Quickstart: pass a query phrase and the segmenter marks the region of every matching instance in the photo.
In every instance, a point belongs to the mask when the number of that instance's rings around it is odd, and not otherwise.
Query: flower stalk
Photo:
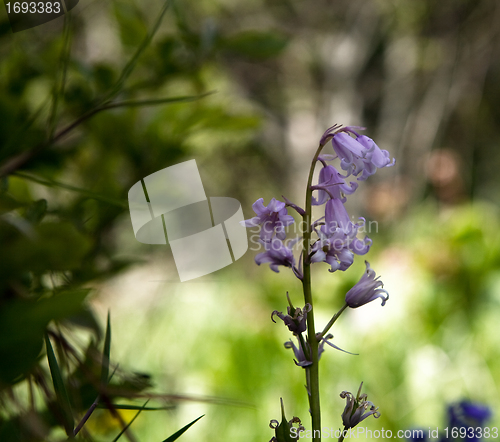
[[[353,264],[355,255],[365,255],[373,242],[367,236],[363,239],[358,238],[359,229],[365,225],[364,217],[354,224],[344,205],[347,195],[354,193],[358,186],[357,182],[346,182],[350,176],[357,177],[357,181],[364,181],[380,168],[392,166],[394,162],[387,151],[380,149],[370,138],[358,134],[359,127],[334,125],[323,134],[311,163],[307,183],[304,209],[284,197],[285,203],[273,198],[266,207],[261,197],[252,206],[256,216],[241,223],[247,227],[261,227],[260,240],[264,250],[255,257],[256,264],[269,263],[271,270],[278,272],[280,267],[289,268],[301,282],[305,304],[303,308],[295,308],[287,294],[288,305],[286,314],[275,309],[270,316],[273,321],[275,316],[279,317],[298,342],[298,347],[292,339],[284,343],[285,348],[294,350],[295,364],[305,370],[308,397],[312,428],[304,431],[316,442],[321,442],[321,417],[319,375],[319,360],[326,344],[335,349],[349,353],[329,341],[334,336],[328,331],[347,308],[357,308],[378,298],[382,299],[383,306],[389,296],[366,260],[366,271],[357,284],[347,292],[344,304],[325,326],[322,332],[316,333],[311,278],[311,264],[324,262],[331,266],[328,272],[345,271]],[[348,401],[342,417],[345,428],[351,428],[369,416],[379,417],[377,409],[359,391],[356,397],[345,391],[340,395]],[[295,221],[288,213],[287,208],[293,208],[302,218],[302,236],[286,242],[286,227]],[[312,206],[324,206],[324,216],[313,221]],[[313,186],[313,179],[317,161],[322,164],[318,182]],[[344,175],[326,162],[339,159]],[[300,256],[296,261],[293,247],[298,241],[302,241]],[[335,154],[320,154],[330,140]]]
[[[305,226],[303,237],[303,255],[302,253],[303,275],[302,282],[304,299],[305,303],[310,304],[312,308],[307,314],[307,338],[311,354],[311,358],[312,364],[306,368],[306,377],[311,417],[313,441],[317,442],[321,441],[321,415],[320,402],[319,379],[319,368],[318,341],[315,330],[314,313],[314,308],[311,283],[311,261],[309,255],[311,241],[312,225],[312,183],[315,167],[319,156],[324,146],[328,142],[329,137],[321,141],[311,163],[307,184],[306,191],[305,212],[303,216],[303,224]]]
[[[328,323],[320,334],[318,334],[318,339],[320,339],[324,336],[326,335],[326,334],[340,316],[348,306],[346,302],[341,309],[336,313]]]

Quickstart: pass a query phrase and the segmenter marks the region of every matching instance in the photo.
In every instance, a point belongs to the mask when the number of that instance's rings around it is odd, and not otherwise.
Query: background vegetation
[[[335,123],[367,126],[366,133],[398,159],[395,166],[376,175],[349,202],[352,212],[376,222],[377,229],[369,234],[375,243],[368,257],[392,297],[383,309],[377,303],[346,313],[335,332],[336,345],[361,355],[357,357],[328,350],[322,357],[322,406],[325,426],[337,429],[343,407],[340,391],[354,391],[363,379],[369,396],[382,411],[381,419],[366,421],[370,428],[444,427],[446,404],[465,398],[489,405],[495,414],[489,425],[498,426],[500,362],[500,236],[499,199],[500,5],[494,0],[317,1],[313,4],[291,0],[160,2],[81,0],[70,14],[38,27],[13,34],[3,7],[0,19],[0,176],[0,440],[64,440],[69,416],[53,385],[43,339],[46,331],[53,345],[76,425],[100,392],[116,403],[142,405],[176,409],[142,412],[126,436],[129,440],[160,441],[200,415],[206,416],[182,437],[185,441],[270,440],[269,420],[279,418],[279,397],[283,397],[288,415],[299,415],[307,427],[309,421],[302,375],[283,346],[287,330],[269,321],[272,309],[284,310],[286,290],[299,305],[300,288],[292,275],[254,266],[252,251],[228,268],[190,283],[180,283],[169,248],[136,243],[128,214],[127,193],[132,184],[161,168],[195,158],[208,195],[237,197],[249,219],[253,200],[283,195],[301,204],[309,161],[324,129]],[[346,290],[359,278],[364,266],[360,259],[349,272],[330,274],[325,267],[315,268],[313,289],[325,322],[340,307]],[[96,410],[77,438],[111,441],[137,410]],[[111,382],[107,387],[100,376],[106,364],[105,326],[108,309],[111,313]]]

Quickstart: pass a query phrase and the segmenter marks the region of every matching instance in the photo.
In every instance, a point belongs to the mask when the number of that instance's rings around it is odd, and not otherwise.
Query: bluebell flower
[[[260,239],[265,242],[270,242],[272,238],[275,234],[278,239],[284,240],[286,237],[285,227],[293,223],[295,218],[288,214],[285,203],[273,198],[267,206],[264,206],[263,198],[259,198],[252,206],[253,209],[257,216],[242,222],[247,227],[261,226]]]
[[[343,176],[337,171],[333,165],[325,165],[321,170],[319,174],[318,184],[311,187],[312,190],[318,190],[318,199],[312,197],[312,205],[323,205],[329,198],[335,198],[345,202],[345,198],[344,195],[350,195],[355,192],[358,186],[357,182],[352,182],[348,185],[345,181]]]
[[[363,157],[365,153],[365,147],[357,141],[346,132],[338,132],[332,139],[332,146],[341,163],[341,168],[346,171],[348,176],[352,174],[357,175],[363,171],[364,165]]]
[[[464,441],[479,442],[483,439],[479,436],[483,433],[477,430],[482,429],[490,418],[492,414],[490,408],[481,404],[476,404],[465,400],[455,404],[453,404],[448,407],[449,428],[465,429],[467,431],[461,430],[465,433],[465,437],[460,440]]]
[[[272,312],[271,319],[275,322],[273,318],[275,314],[276,315],[283,320],[285,324],[292,333],[296,334],[300,334],[306,330],[306,324],[307,314],[312,308],[311,304],[306,303],[303,309],[287,306],[287,315],[285,315],[281,312],[275,310]]]
[[[357,234],[357,226],[352,222],[344,205],[340,199],[335,198],[328,201],[325,207],[325,225],[321,229],[325,235],[330,235],[339,229],[346,234],[350,234],[355,229]]]
[[[285,348],[290,349],[290,348],[293,350],[295,357],[294,361],[296,365],[304,368],[308,366],[312,365],[312,361],[308,360],[305,355],[304,350],[299,339],[298,344],[298,348],[294,343],[290,338],[290,340],[284,343]],[[309,345],[306,341],[306,345],[308,346]]]
[[[395,163],[395,159],[391,159],[388,151],[380,149],[372,139],[363,135],[359,135],[355,140],[365,148],[365,155],[363,159],[364,164],[363,175],[357,180],[366,180],[367,177],[374,174],[378,168],[389,167],[393,166]]]
[[[368,401],[366,394],[361,394],[362,382],[355,398],[351,392],[343,391],[339,396],[346,399],[346,405],[342,417],[343,424],[346,429],[352,428],[359,424],[362,421],[372,415],[376,418],[380,417],[380,414],[372,402]]]
[[[380,149],[373,140],[366,136],[357,134],[352,127],[345,127],[343,131],[335,134],[332,139],[332,145],[335,152],[339,158],[341,163],[341,168],[346,172],[348,176],[352,174],[358,177],[358,180],[366,180],[367,177],[374,174],[378,168],[389,167],[395,164],[395,160],[391,159],[388,151]],[[349,133],[357,135],[356,139],[350,136]]]
[[[269,242],[261,241],[265,249],[265,252],[260,253],[255,257],[255,261],[259,266],[263,263],[269,263],[272,271],[279,272],[278,266],[283,266],[291,268],[296,276],[300,279],[302,279],[302,274],[295,264],[295,260],[292,249],[294,245],[300,238],[288,242],[286,246],[279,238],[272,238]]]
[[[378,278],[375,278],[376,273],[370,268],[370,264],[365,260],[366,267],[366,271],[356,285],[347,292],[345,300],[349,307],[356,308],[364,305],[378,298],[382,298],[382,307],[389,298],[387,291],[378,287],[383,287],[383,283]]]
[[[490,408],[484,405],[470,402],[466,400],[464,400],[459,403],[452,405],[448,408],[448,413],[450,421],[450,425],[452,424],[456,426],[468,425],[473,426],[483,426],[491,417],[491,412]]]
[[[301,339],[298,339],[298,348],[294,343],[291,339],[284,343],[285,348],[293,350],[295,357],[294,361],[296,365],[305,368],[308,366],[312,365],[312,361],[307,358],[301,343]],[[324,351],[324,346],[325,342],[329,345],[341,351],[345,351],[331,343],[326,340],[333,338],[333,335],[329,334],[322,339],[318,346],[318,360],[320,359],[322,354]],[[310,348],[309,343],[305,340],[305,346],[306,344],[309,353]]]
[[[319,239],[311,248],[311,262],[326,262],[331,266],[330,273],[339,270],[344,271],[350,267],[354,260],[354,254],[359,255],[364,255],[369,251],[371,244],[371,240],[367,237],[362,240],[357,238],[359,228],[363,226],[364,220],[358,224],[352,222],[341,200],[334,198],[326,202],[325,213],[325,222],[318,233]]]
[[[331,267],[328,271],[333,272],[339,270],[344,271],[350,267],[354,260],[354,253],[349,248],[351,238],[339,229],[327,237],[320,232],[319,231],[320,239],[311,247],[311,262],[327,262]]]

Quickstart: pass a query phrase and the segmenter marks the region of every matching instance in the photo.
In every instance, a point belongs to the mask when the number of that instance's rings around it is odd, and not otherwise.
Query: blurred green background
[[[44,330],[49,330],[78,423],[99,390],[92,380],[101,362],[90,355],[101,349],[106,313],[110,310],[112,330],[111,361],[116,371],[113,396],[140,406],[144,397],[152,397],[148,406],[177,405],[173,411],[143,411],[131,427],[131,440],[160,441],[204,413],[205,417],[182,436],[183,441],[266,441],[273,436],[268,420],[280,418],[279,397],[283,398],[288,418],[296,414],[309,427],[303,370],[294,365],[292,353],[282,346],[289,337],[286,328],[269,320],[272,310],[285,311],[287,290],[296,306],[301,304],[301,285],[285,268],[278,274],[254,264],[252,250],[231,266],[200,279],[180,284],[169,247],[142,245],[135,240],[128,211],[127,192],[133,184],[154,171],[195,158],[208,195],[238,198],[248,219],[255,199],[286,196],[301,206],[310,162],[322,132],[334,123],[366,126],[366,134],[397,159],[396,165],[369,178],[347,202],[352,214],[372,220],[373,247],[367,257],[391,295],[383,309],[377,302],[345,313],[333,329],[336,345],[360,356],[325,350],[320,369],[324,427],[338,429],[344,405],[339,392],[357,390],[360,382],[383,416],[362,422],[371,429],[444,428],[446,404],[465,398],[488,405],[495,413],[490,426],[499,426],[500,332],[500,183],[497,170],[500,164],[500,4],[494,0],[371,0],[302,2],[293,0],[171,2],[160,20],[163,1],[83,0],[68,15],[27,31],[12,34],[4,7],[0,10],[0,239],[0,441],[65,440],[43,345]],[[346,272],[329,274],[327,264],[313,267],[313,284],[319,328],[341,307],[345,293],[364,272],[363,257]],[[78,439],[111,441],[120,431],[120,423],[107,410],[96,410]],[[136,411],[120,411],[126,423]]]

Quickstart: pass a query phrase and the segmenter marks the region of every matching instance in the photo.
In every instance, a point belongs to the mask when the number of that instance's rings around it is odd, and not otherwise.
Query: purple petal
[[[342,202],[338,199],[331,199],[326,203],[325,212],[325,221],[328,228],[335,225],[345,231],[349,228],[352,223],[346,210]]]
[[[259,198],[254,204],[253,202],[252,208],[257,215],[260,216],[265,214],[266,212],[266,208],[263,203],[263,198]]]
[[[365,149],[363,145],[347,134],[342,132],[335,135],[332,140],[332,144],[335,151],[337,155],[341,158],[351,162],[354,155],[358,157],[362,157]]]

